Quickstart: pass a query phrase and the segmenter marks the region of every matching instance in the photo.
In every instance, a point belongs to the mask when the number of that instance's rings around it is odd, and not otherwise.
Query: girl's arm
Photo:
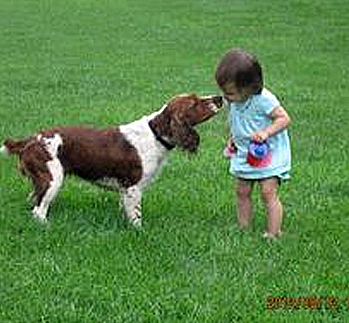
[[[291,120],[288,114],[285,110],[285,109],[280,106],[276,108],[271,112],[270,117],[272,120],[272,124],[264,129],[253,134],[252,135],[251,139],[254,141],[258,142],[262,142],[266,140],[271,136],[275,135],[289,126]]]

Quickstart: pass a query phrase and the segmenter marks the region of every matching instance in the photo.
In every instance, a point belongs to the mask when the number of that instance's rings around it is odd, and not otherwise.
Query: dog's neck
[[[150,116],[148,124],[156,139],[158,141],[168,150],[170,150],[174,149],[176,145],[170,142],[169,137],[165,134],[163,133],[169,130],[165,128],[164,124],[165,124],[167,119],[166,117],[166,113],[165,111],[167,107],[167,104],[164,104],[162,108],[158,111],[154,113]]]
[[[156,128],[156,123],[155,125],[154,119],[153,119],[149,121],[148,124],[156,139],[158,141],[168,150],[171,150],[175,148],[175,145],[171,143],[163,137],[160,133]]]

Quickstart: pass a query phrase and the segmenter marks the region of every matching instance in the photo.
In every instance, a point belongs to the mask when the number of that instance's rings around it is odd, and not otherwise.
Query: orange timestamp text
[[[332,296],[303,296],[295,297],[275,296],[271,296],[267,297],[266,304],[267,309],[272,310],[284,309],[293,310],[303,309],[314,310],[320,309],[324,307],[331,310],[338,310],[344,302],[349,311],[349,297],[343,298],[336,297]]]

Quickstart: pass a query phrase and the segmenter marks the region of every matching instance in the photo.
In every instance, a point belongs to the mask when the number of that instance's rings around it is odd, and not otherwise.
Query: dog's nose
[[[214,98],[213,96],[213,101],[217,106],[217,107],[221,108],[223,105],[223,103],[224,101],[222,96],[215,96]]]

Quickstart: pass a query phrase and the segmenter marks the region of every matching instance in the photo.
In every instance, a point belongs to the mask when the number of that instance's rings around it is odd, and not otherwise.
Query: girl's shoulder
[[[272,92],[265,88],[263,88],[262,92],[253,96],[253,100],[255,105],[262,109],[268,111],[266,112],[270,112],[275,108],[280,106],[280,102],[277,98]]]

